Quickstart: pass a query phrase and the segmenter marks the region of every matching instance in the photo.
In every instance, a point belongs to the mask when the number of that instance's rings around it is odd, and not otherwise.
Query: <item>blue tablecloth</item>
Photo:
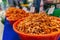
[[[10,25],[9,21],[5,20],[4,27],[3,38],[2,40],[20,40],[17,33],[15,33],[13,29],[11,23]]]
[[[19,38],[17,33],[15,33],[13,29],[11,23],[10,25],[9,21],[5,20],[4,29],[3,36],[3,40],[20,40],[20,38]],[[58,39],[59,40],[60,40],[60,38]]]

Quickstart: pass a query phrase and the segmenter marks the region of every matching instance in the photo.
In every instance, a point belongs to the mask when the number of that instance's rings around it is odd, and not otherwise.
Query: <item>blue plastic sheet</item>
[[[3,39],[1,40],[20,40],[20,39],[17,33],[13,30],[12,25],[8,22],[10,21],[5,20],[4,29],[3,35]]]

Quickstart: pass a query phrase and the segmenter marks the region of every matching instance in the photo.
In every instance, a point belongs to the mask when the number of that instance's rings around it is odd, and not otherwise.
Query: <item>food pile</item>
[[[37,33],[37,35],[42,34],[48,34],[54,32],[58,32],[60,29],[60,21],[58,21],[59,18],[58,17],[50,16],[45,13],[41,13],[39,14],[33,14],[29,16],[24,20],[18,23],[16,28],[19,32],[23,32],[23,33],[36,35]]]
[[[28,12],[27,14],[24,10],[18,8],[12,7],[11,7],[7,9],[6,13],[6,17],[8,20],[15,21],[19,19],[24,18],[28,16]]]

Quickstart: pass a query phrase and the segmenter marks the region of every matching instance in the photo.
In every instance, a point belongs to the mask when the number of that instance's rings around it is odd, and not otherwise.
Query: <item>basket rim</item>
[[[16,29],[17,24],[21,21],[22,21],[24,20],[20,19],[13,24],[13,29],[16,33],[21,34],[27,36],[31,36],[38,37],[36,36],[41,37],[45,37],[58,35],[60,34],[60,29],[58,32],[54,32],[47,34],[40,34],[38,35],[34,34],[36,35],[30,34],[26,34],[28,33],[21,32]]]

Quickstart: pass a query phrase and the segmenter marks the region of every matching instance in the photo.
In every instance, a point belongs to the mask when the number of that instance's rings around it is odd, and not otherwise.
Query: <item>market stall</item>
[[[15,4],[15,5],[13,4],[13,5],[10,5],[10,7],[9,6],[7,10],[5,10],[5,13],[7,13],[5,14],[5,20],[4,19],[2,20],[4,23],[3,23],[4,24],[4,32],[3,32],[3,37],[2,40],[60,40],[60,18],[59,17],[60,17],[60,14],[59,14],[60,12],[59,13],[60,9],[59,8],[56,8],[56,4],[55,3],[52,3],[52,4],[50,3],[46,5],[50,5],[50,7],[48,7],[48,10],[47,9],[44,9],[45,6],[44,5],[45,5],[44,2],[42,0],[40,1],[39,0],[37,1],[37,0],[33,2],[33,1],[31,5],[29,5],[31,2],[28,2],[26,0],[25,1],[23,0],[24,3],[22,3],[22,1],[20,1],[21,2],[19,7],[19,3],[18,4]],[[35,5],[38,4],[38,2],[40,2],[39,5]],[[52,5],[55,5],[55,6],[51,7]],[[34,10],[31,9],[31,6]],[[31,12],[30,10],[32,10]],[[51,11],[49,12],[49,11]],[[25,2],[26,2],[26,3]],[[51,5],[50,5],[51,4]],[[14,5],[14,6],[13,5]],[[52,10],[52,11],[51,10]],[[3,20],[4,20],[4,21]]]

